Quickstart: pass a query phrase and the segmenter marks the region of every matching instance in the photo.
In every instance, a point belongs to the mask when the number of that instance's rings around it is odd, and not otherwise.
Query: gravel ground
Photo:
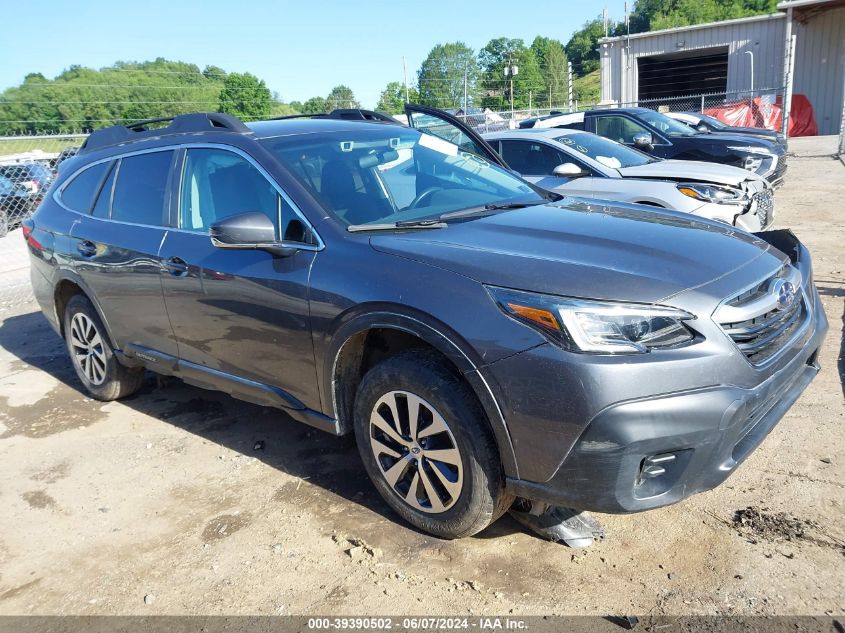
[[[814,252],[817,282],[832,328],[821,354],[822,372],[767,440],[723,486],[671,507],[631,516],[596,516],[607,527],[608,539],[580,552],[533,538],[507,517],[476,537],[455,542],[439,541],[401,525],[366,481],[353,447],[288,420],[283,414],[151,375],[139,395],[119,403],[101,404],[82,395],[60,340],[51,331],[26,292],[26,269],[15,260],[0,271],[1,286],[12,299],[0,300],[0,574],[0,614],[508,614],[843,614],[845,465],[843,446],[843,340],[845,167],[835,159],[793,158],[786,186],[777,193],[778,226],[789,226]],[[18,232],[5,239],[22,241]]]

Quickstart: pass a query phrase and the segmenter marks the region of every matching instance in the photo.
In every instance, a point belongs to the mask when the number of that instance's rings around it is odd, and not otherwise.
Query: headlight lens
[[[553,342],[570,351],[613,354],[624,353],[645,353],[652,350],[672,348],[688,344],[694,340],[694,334],[683,322],[697,318],[688,312],[670,307],[585,300],[552,296],[494,287],[487,287],[490,294],[504,312],[513,318],[539,331]]]
[[[743,204],[746,200],[745,193],[738,189],[707,184],[697,183],[682,183],[677,185],[677,189],[682,193],[687,196],[701,201],[725,204]]]
[[[760,168],[762,164],[764,159],[761,157],[755,157],[749,156],[745,158],[744,165],[744,169],[756,173]]]
[[[773,156],[773,154],[764,147],[752,146],[728,146],[727,149],[743,153],[758,154],[766,156]]]

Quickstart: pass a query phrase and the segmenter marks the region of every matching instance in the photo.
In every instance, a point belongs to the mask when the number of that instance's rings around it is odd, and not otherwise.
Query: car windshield
[[[702,114],[698,114],[697,116],[703,120],[716,129],[724,129],[730,126],[715,118],[711,116]]]
[[[571,133],[554,139],[559,143],[565,146],[569,151],[583,155],[607,167],[614,169],[644,165],[658,160],[644,153],[603,137],[589,133]]]
[[[362,124],[353,129],[262,139],[261,143],[305,185],[334,217],[345,225],[380,224],[435,219],[444,214],[462,210],[520,203],[539,204],[546,200],[525,182],[511,173],[478,157],[441,138],[404,127]]]
[[[646,122],[660,132],[670,137],[679,137],[694,136],[700,133],[687,125],[658,112],[649,110],[638,111],[637,115]]]

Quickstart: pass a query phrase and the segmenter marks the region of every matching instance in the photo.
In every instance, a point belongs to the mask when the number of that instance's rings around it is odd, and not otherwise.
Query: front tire
[[[438,356],[426,351],[411,351],[385,360],[368,371],[357,390],[354,413],[354,422],[356,441],[367,472],[382,497],[405,520],[418,528],[441,538],[459,538],[472,535],[484,529],[504,513],[514,498],[504,491],[504,479],[496,445],[483,411],[468,386],[453,373]]]
[[[64,333],[69,354],[75,370],[86,391],[97,400],[108,401],[119,399],[133,394],[141,387],[144,376],[144,368],[128,368],[120,364],[115,356],[104,326],[92,303],[85,295],[77,294],[69,300],[64,313]]]

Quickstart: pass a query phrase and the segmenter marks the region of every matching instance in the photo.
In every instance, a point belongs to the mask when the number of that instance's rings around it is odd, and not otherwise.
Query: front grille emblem
[[[772,285],[771,290],[777,301],[777,309],[784,310],[792,306],[795,300],[795,286],[789,281],[781,278],[776,280]]]

